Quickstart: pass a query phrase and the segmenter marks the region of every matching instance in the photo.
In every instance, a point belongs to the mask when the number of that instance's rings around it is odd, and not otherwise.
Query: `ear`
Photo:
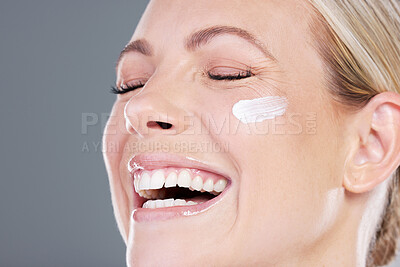
[[[386,92],[377,95],[370,100],[366,106],[351,119],[351,128],[350,132],[352,145],[346,159],[344,180],[342,185],[349,191],[355,193],[363,193],[371,190],[390,176],[400,164],[400,95],[392,92]]]

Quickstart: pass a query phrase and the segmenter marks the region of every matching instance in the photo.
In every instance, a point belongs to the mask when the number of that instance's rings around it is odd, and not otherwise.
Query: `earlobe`
[[[343,186],[349,191],[355,193],[361,193],[370,191],[390,176],[400,164],[400,95],[395,93],[387,92],[378,95],[371,99],[369,103],[356,115],[352,126],[355,131],[350,131],[355,134],[353,145],[346,162],[343,182]]]

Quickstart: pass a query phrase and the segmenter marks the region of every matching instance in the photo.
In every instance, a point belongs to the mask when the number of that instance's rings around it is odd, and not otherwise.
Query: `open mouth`
[[[133,174],[135,192],[140,196],[137,206],[146,209],[154,209],[167,208],[181,206],[192,206],[201,204],[217,198],[227,187],[229,180],[220,175],[206,171],[197,169],[185,168],[168,167],[164,168],[149,170],[136,170]]]

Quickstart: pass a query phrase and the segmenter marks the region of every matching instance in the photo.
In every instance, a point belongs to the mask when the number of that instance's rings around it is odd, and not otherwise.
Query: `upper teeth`
[[[204,191],[216,193],[222,192],[226,188],[227,180],[216,175],[200,174],[188,169],[177,170],[175,169],[172,170],[160,169],[159,170],[147,171],[143,171],[139,174],[135,174],[134,183],[135,191],[140,195],[146,197],[150,197],[146,190],[166,188],[178,186],[204,192]]]

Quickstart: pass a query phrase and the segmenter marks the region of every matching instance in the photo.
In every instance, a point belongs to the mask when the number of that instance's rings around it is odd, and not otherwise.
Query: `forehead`
[[[272,38],[277,29],[296,26],[297,30],[306,29],[307,21],[305,17],[308,7],[305,0],[198,0],[194,1],[182,0],[151,0],[139,23],[133,36],[132,40],[143,38],[150,40],[166,41],[171,42],[181,42],[181,39],[196,30],[217,25],[226,25],[238,27],[247,30],[258,37],[267,40]]]

